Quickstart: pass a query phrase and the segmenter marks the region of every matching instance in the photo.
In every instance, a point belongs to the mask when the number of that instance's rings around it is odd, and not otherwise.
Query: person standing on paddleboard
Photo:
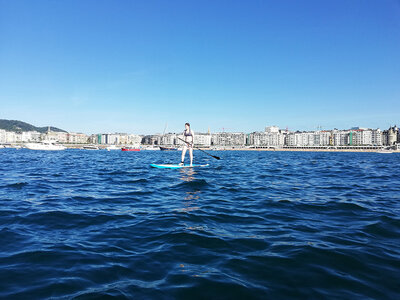
[[[193,154],[194,136],[194,132],[191,130],[190,125],[189,123],[185,123],[185,129],[183,133],[183,135],[185,143],[183,147],[180,166],[184,164],[185,155],[187,150],[189,150],[190,160],[190,166],[192,166],[193,162]]]

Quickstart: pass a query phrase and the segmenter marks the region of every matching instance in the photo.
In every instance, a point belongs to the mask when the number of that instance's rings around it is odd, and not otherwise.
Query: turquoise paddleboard
[[[210,165],[208,164],[203,165],[195,164],[191,165],[193,166],[188,165],[170,164],[150,164],[150,166],[154,168],[169,169],[178,169],[185,168],[202,167],[206,167]]]

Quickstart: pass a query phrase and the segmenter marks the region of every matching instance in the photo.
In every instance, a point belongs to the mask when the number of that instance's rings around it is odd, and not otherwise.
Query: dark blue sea
[[[387,299],[400,299],[400,154],[297,152],[251,152],[231,151],[211,152],[222,159],[217,160],[195,150],[195,163],[209,163],[210,167],[179,170],[150,169],[149,163],[177,163],[181,152],[143,151],[139,152],[71,150],[59,151],[41,151],[0,149],[0,298],[5,299]]]

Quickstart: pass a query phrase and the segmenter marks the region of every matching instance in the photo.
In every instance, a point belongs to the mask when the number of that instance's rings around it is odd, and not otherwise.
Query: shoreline
[[[233,149],[215,150],[218,151],[260,151],[281,152],[372,152],[381,153],[382,150],[378,149],[294,149],[288,149],[284,148],[280,149],[264,149],[260,148],[262,149]],[[400,150],[389,150],[391,151],[386,153],[400,153]]]
[[[247,148],[243,147],[239,148],[229,148],[227,147],[223,149],[214,149],[206,147],[199,147],[198,150],[209,151],[257,151],[282,152],[365,152],[369,153],[373,152],[378,153],[400,153],[400,148],[399,150],[391,149],[385,150],[381,148],[371,148],[367,149],[359,148]],[[66,149],[81,149],[85,146],[87,146],[90,144],[60,144],[66,147]],[[142,145],[138,147],[140,147],[142,151],[147,151],[151,150],[152,146]],[[95,144],[100,150],[104,150],[111,145],[101,145]],[[13,144],[5,148],[14,148],[19,147],[24,145],[21,144]],[[127,145],[120,145],[116,147],[124,147]]]

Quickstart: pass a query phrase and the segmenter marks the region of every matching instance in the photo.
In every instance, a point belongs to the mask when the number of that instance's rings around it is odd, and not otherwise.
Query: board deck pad
[[[169,169],[174,169],[189,168],[202,167],[206,167],[210,165],[208,164],[201,165],[197,164],[194,164],[191,166],[187,164],[186,165],[172,164],[150,164],[150,166],[154,168]]]

